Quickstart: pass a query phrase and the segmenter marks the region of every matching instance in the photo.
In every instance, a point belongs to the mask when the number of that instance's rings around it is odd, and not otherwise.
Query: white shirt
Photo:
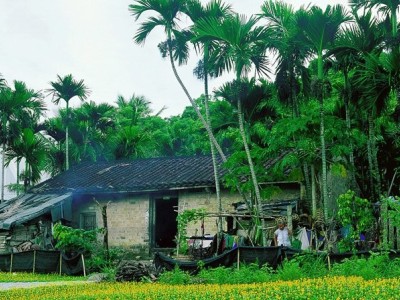
[[[274,233],[276,237],[277,241],[277,246],[283,246],[290,247],[291,245],[291,243],[289,237],[289,232],[287,227],[282,228],[284,229],[280,229],[278,228]]]

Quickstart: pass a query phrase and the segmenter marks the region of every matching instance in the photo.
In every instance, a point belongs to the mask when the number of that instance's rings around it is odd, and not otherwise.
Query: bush
[[[158,280],[160,283],[171,284],[187,284],[191,282],[191,278],[190,274],[186,272],[181,270],[176,266],[173,271],[162,272]]]
[[[95,243],[97,239],[97,235],[100,231],[99,229],[91,230],[76,229],[68,226],[65,226],[57,222],[53,227],[54,237],[57,241],[55,247],[60,250],[66,253],[71,253],[75,252],[80,253],[90,253],[93,251]]]
[[[352,258],[343,260],[343,262],[334,264],[330,273],[330,275],[337,276],[360,276],[365,279],[388,278],[400,277],[400,259],[390,259],[389,254],[387,253],[371,253],[371,256],[368,258]]]

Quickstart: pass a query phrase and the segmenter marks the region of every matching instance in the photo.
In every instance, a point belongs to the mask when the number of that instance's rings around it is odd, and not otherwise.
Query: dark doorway
[[[176,198],[165,197],[161,198],[154,198],[154,226],[155,224],[154,233],[154,242],[156,248],[173,248],[177,246],[175,240],[177,232],[177,213],[178,199]]]

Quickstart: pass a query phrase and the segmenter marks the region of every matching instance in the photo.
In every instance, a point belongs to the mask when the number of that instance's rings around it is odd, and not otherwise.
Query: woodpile
[[[128,260],[126,261],[122,261],[118,267],[116,273],[116,281],[121,282],[132,282],[151,281],[155,281],[159,275],[160,272],[157,270],[153,264],[148,264],[141,262]]]

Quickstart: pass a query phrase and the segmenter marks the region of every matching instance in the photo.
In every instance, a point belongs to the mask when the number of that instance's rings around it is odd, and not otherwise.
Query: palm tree
[[[328,52],[327,56],[333,56],[337,67],[343,72],[343,85],[336,85],[343,100],[345,111],[345,115],[348,133],[350,134],[351,130],[351,108],[355,105],[364,107],[363,102],[366,100],[359,96],[365,88],[360,86],[358,93],[354,78],[359,77],[350,75],[353,70],[357,73],[365,62],[365,57],[372,53],[381,53],[383,49],[384,34],[381,29],[381,25],[376,18],[374,18],[370,9],[364,10],[360,16],[357,11],[353,9],[352,13],[354,18],[354,23],[346,27],[339,35],[333,48]],[[370,186],[372,190],[374,186],[374,179],[378,182],[376,170],[374,168],[371,145],[373,147],[375,138],[368,141],[368,156],[370,175]],[[349,158],[350,166],[352,170],[356,169],[354,160],[353,143],[350,143],[350,153]],[[355,172],[352,171],[353,190],[357,189],[356,185]]]
[[[48,155],[47,148],[48,143],[46,139],[39,134],[35,135],[32,129],[28,128],[24,128],[22,132],[21,136],[15,140],[13,144],[6,153],[7,158],[6,163],[7,166],[14,159],[16,159],[18,164],[23,159],[25,159],[24,183],[24,187],[25,193],[29,186],[36,183],[40,180],[41,176],[41,172],[44,168],[48,159]]]
[[[90,101],[71,111],[71,113],[76,121],[72,125],[72,132],[75,133],[76,139],[71,133],[71,138],[77,146],[78,154],[77,160],[86,160],[90,159],[95,161],[99,158],[104,158],[105,147],[109,132],[115,128],[117,120],[115,120],[116,111],[115,107],[106,103],[97,104],[92,101]]]
[[[152,16],[146,21],[142,23],[133,40],[138,44],[144,44],[148,35],[157,27],[162,27],[167,37],[166,42],[160,45],[163,50],[166,46],[164,56],[168,56],[170,60],[171,65],[174,75],[190,102],[202,124],[206,130],[218,152],[223,160],[226,161],[226,157],[214,136],[213,132],[201,113],[194,100],[190,95],[186,87],[182,81],[176,69],[175,60],[177,60],[181,64],[187,61],[189,49],[186,45],[187,44],[180,41],[187,41],[187,33],[180,30],[177,22],[185,9],[187,0],[138,0],[133,4],[129,5],[129,10],[137,21],[145,12],[156,13],[156,17]]]
[[[13,88],[7,86],[0,89],[0,137],[3,150],[2,176],[1,195],[1,201],[4,201],[4,173],[5,153],[9,145],[12,145],[14,140],[19,137],[22,129],[24,128],[31,127],[38,121],[39,117],[43,114],[45,109],[41,94],[40,93],[28,88],[24,82],[18,81],[13,81]]]
[[[217,66],[221,66],[228,71],[233,69],[236,77],[236,96],[237,110],[239,129],[245,150],[255,194],[256,217],[260,217],[262,206],[260,192],[252,158],[250,152],[248,138],[244,128],[244,122],[240,92],[237,88],[239,87],[242,76],[245,78],[254,66],[258,74],[267,74],[268,71],[266,53],[266,43],[269,32],[265,28],[256,26],[257,19],[252,17],[247,21],[245,17],[237,15],[221,20],[212,17],[201,20],[199,20],[194,29],[195,35],[194,42],[206,39],[211,40],[217,45],[217,51],[212,53],[212,59]],[[263,244],[266,245],[266,237],[263,233]],[[262,227],[265,228],[263,218],[261,218],[263,224]]]
[[[128,99],[121,95],[119,95],[116,101],[117,107],[118,107],[117,112],[120,117],[116,119],[118,119],[121,126],[132,126],[137,125],[140,119],[150,116],[152,112],[150,106],[151,102],[143,96],[138,96],[134,94]]]
[[[67,118],[65,126],[65,130],[66,134],[65,137],[66,151],[65,155],[66,159],[65,167],[67,171],[69,168],[69,106],[69,102],[72,98],[77,97],[83,102],[89,95],[90,91],[85,84],[83,80],[76,81],[71,74],[62,77],[57,74],[57,81],[49,82],[52,88],[47,90],[53,96],[52,101],[57,105],[59,104],[60,100],[64,100],[66,103],[66,110]]]
[[[210,2],[204,7],[199,0],[193,0],[188,2],[186,8],[186,12],[193,22],[194,24],[199,20],[209,17],[213,17],[221,19],[231,13],[231,7],[222,3],[220,0],[214,0]],[[200,61],[197,76],[199,79],[203,79],[204,83],[204,95],[205,97],[204,102],[206,118],[206,122],[210,128],[213,128],[211,122],[209,104],[209,93],[208,86],[209,74],[213,74],[211,70],[212,66],[209,62],[209,54],[212,49],[211,41],[206,40],[201,43],[196,43],[196,49],[203,54],[202,60]],[[213,166],[217,201],[219,214],[221,215],[223,210],[220,192],[220,186],[217,162],[216,157],[215,148],[209,135],[211,155],[213,164]],[[222,234],[222,217],[220,215],[218,225],[219,225],[218,232]]]
[[[324,11],[320,8],[316,6],[312,6],[309,10],[300,10],[297,16],[297,26],[303,30],[304,38],[303,40],[316,56],[317,62],[317,78],[314,83],[314,94],[320,102],[320,130],[321,150],[322,172],[322,202],[324,206],[324,216],[327,221],[328,218],[329,206],[329,202],[327,184],[327,161],[326,154],[325,131],[325,110],[324,106],[325,82],[325,78],[323,70],[324,66],[323,56],[326,50],[330,48],[336,37],[342,24],[351,20],[341,5],[332,6],[328,5]]]
[[[396,43],[398,28],[397,17],[397,13],[400,6],[400,0],[349,0],[349,5],[356,10],[363,7],[370,8],[378,7],[378,12],[383,14],[384,18],[387,18],[390,24],[390,30],[389,28],[391,38],[393,39],[394,45],[397,52],[399,49],[399,45],[397,41]]]
[[[282,1],[277,1],[269,0],[264,3],[261,8],[262,12],[260,16],[267,21],[267,25],[272,29],[273,33],[271,45],[271,50],[277,55],[276,66],[277,64],[275,82],[280,101],[287,104],[292,110],[292,115],[293,119],[298,118],[300,113],[300,108],[299,97],[302,91],[305,96],[310,86],[310,78],[309,71],[305,66],[306,59],[310,54],[310,50],[305,43],[302,42],[301,35],[301,30],[296,23],[296,16],[299,12],[294,10],[293,6]],[[306,185],[306,200],[311,203],[311,207],[316,207],[316,199],[312,197],[310,175],[308,162],[305,159],[302,167]],[[317,212],[313,209],[313,216]]]

